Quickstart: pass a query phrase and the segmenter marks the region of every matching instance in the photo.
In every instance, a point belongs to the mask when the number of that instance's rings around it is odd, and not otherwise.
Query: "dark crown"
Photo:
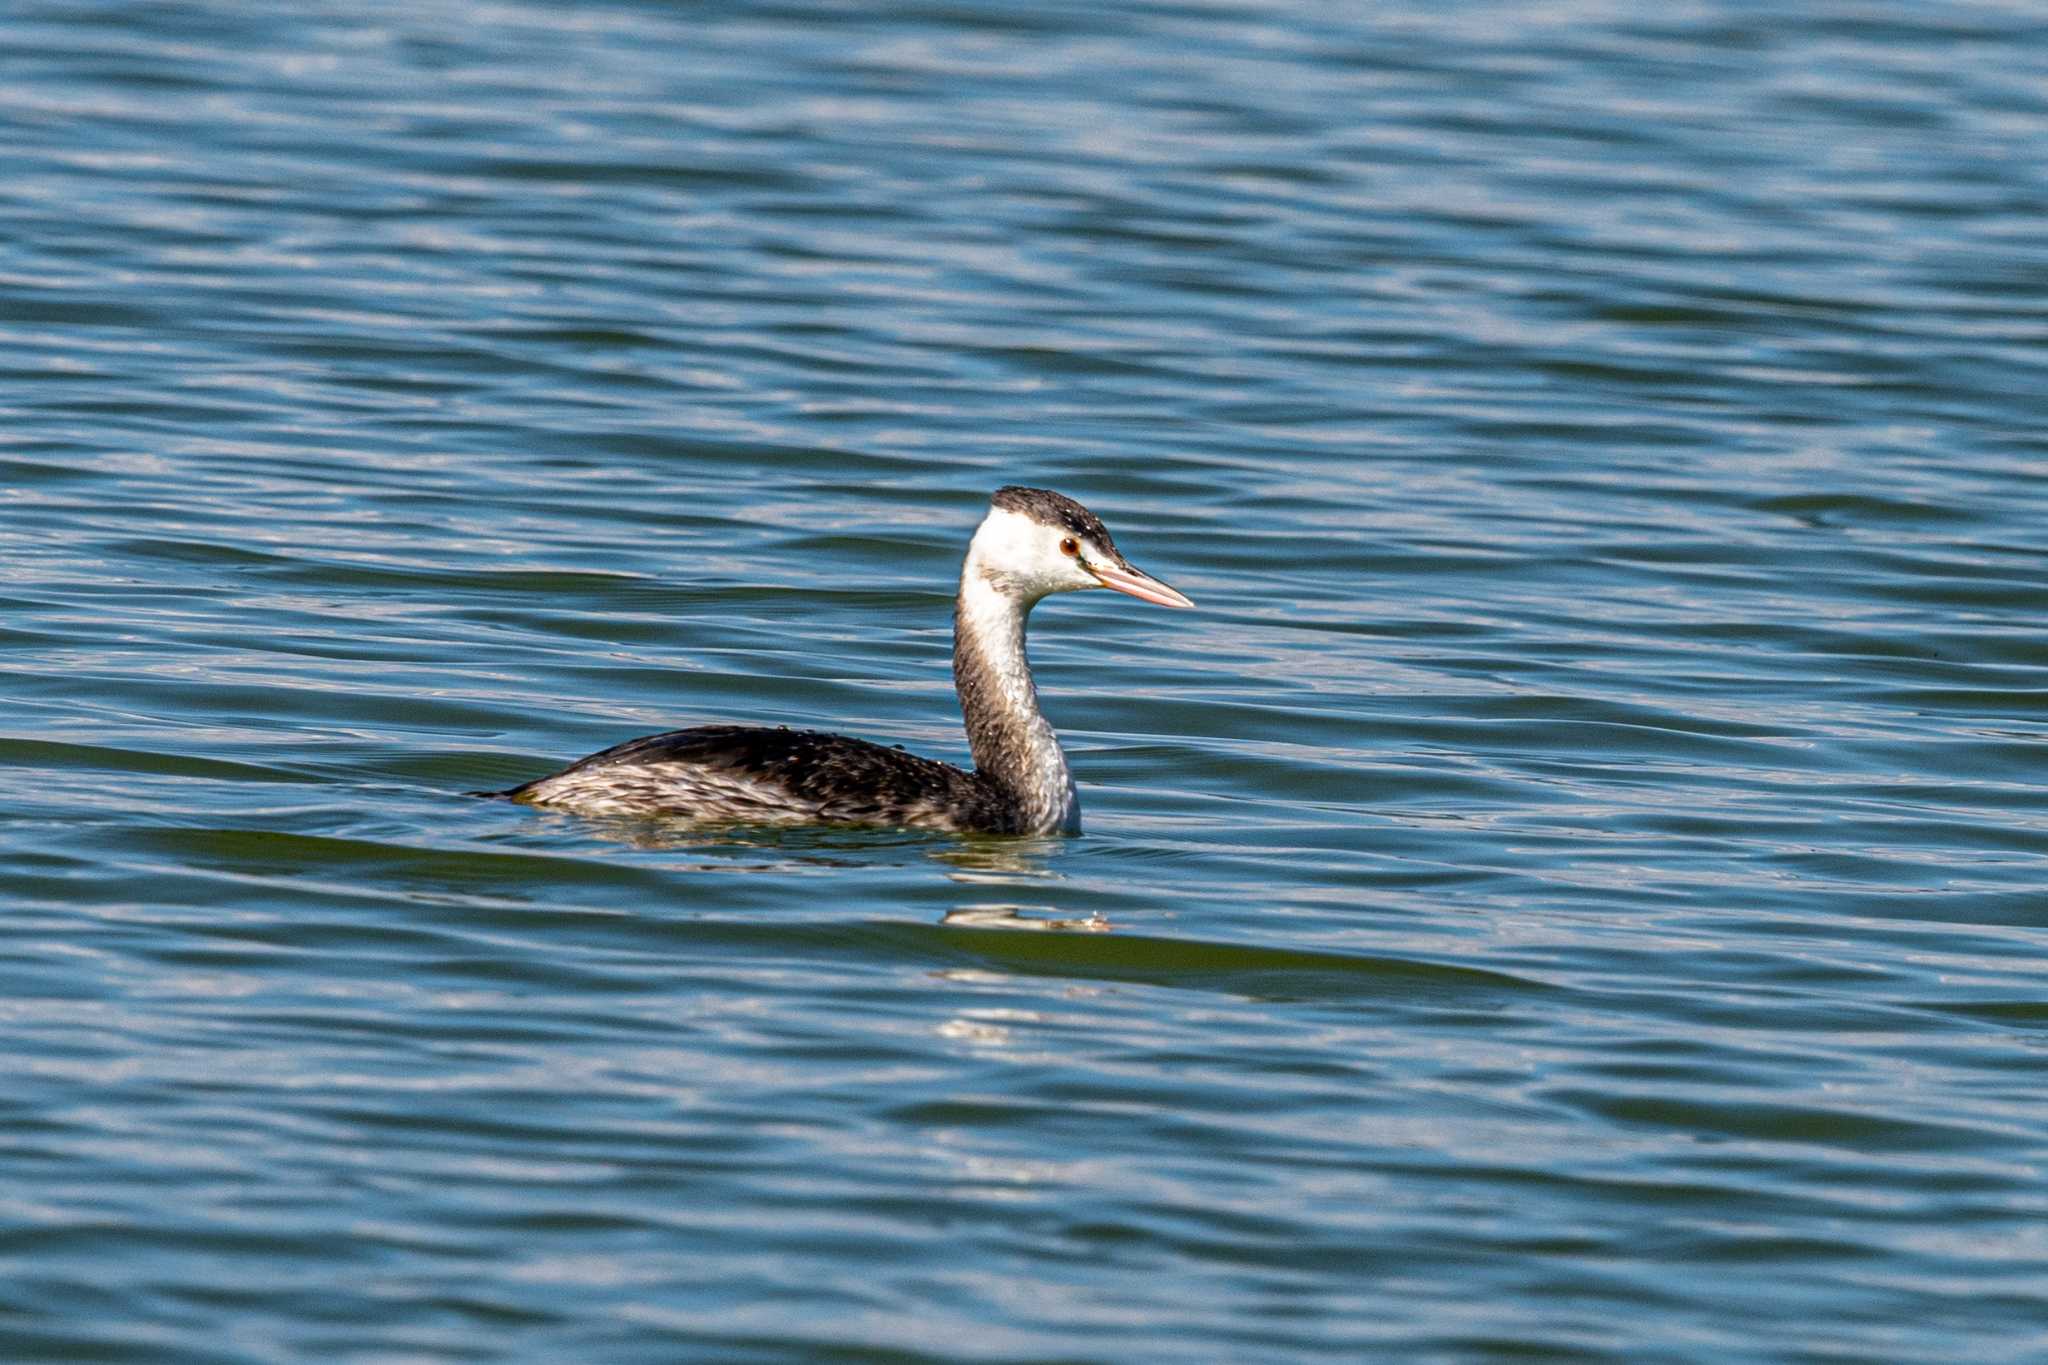
[[[1089,539],[1105,550],[1115,554],[1113,542],[1106,528],[1097,516],[1073,499],[1051,490],[1011,485],[1000,488],[992,496],[990,505],[1005,510],[1020,513],[1046,525]]]

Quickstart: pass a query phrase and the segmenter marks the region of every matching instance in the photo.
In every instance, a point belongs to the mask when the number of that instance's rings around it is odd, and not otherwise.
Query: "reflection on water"
[[[1108,932],[1113,927],[1105,917],[1093,914],[1083,918],[1059,917],[1051,906],[987,903],[961,906],[946,912],[941,921],[946,924],[971,928],[1101,932]]]
[[[911,852],[940,864],[950,882],[978,888],[1027,887],[1040,896],[1062,879],[1052,864],[1062,841],[1048,838],[967,838],[916,831],[818,826],[719,826],[672,819],[574,815],[519,807],[521,814],[534,814],[568,839],[613,843],[645,853],[692,855],[663,861],[669,870],[701,874],[795,875],[871,868],[876,858]],[[978,902],[957,904],[940,912],[940,922],[968,927],[1105,932],[1112,926],[1102,913],[1064,914],[1054,904]]]
[[[1020,838],[1016,839],[977,839],[933,851],[934,858],[951,866],[947,876],[956,883],[977,887],[1027,887],[1036,895],[1045,896],[1062,878],[1051,864],[1063,841],[1050,838]],[[1108,932],[1112,927],[1108,919],[1097,911],[1078,916],[1062,913],[1055,905],[1040,903],[1020,904],[994,901],[963,903],[945,911],[940,923],[961,927],[1055,931]]]

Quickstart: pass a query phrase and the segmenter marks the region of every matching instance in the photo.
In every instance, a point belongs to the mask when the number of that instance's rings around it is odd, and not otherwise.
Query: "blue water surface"
[[[317,6],[26,0],[0,21],[0,1357],[116,1361],[2022,1360],[2048,1356],[2048,157],[2048,21],[2032,3],[1315,4],[1253,0],[861,4],[334,0]],[[994,842],[893,831],[723,831],[571,816],[464,798],[639,733],[718,720],[829,727],[963,761],[947,663],[953,577],[991,488],[1055,486],[1100,512],[1129,556],[1199,601],[1189,614],[1095,593],[1047,602],[1033,621],[1038,679],[1080,779],[1085,836]]]

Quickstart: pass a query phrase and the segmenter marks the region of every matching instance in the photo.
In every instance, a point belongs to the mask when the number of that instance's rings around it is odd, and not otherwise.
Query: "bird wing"
[[[847,736],[809,730],[717,725],[667,732],[627,741],[506,794],[541,803],[584,804],[580,793],[601,788],[632,792],[642,800],[655,795],[666,813],[732,820],[802,818],[828,821],[999,830],[1007,818],[1006,808],[986,779],[952,765]]]

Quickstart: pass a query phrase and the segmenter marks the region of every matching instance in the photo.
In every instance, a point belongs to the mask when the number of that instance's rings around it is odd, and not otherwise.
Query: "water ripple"
[[[40,0],[7,16],[0,266],[0,982],[8,1041],[1,1351],[11,1358],[1187,1359],[1218,1358],[2015,1359],[2037,1348],[2047,1262],[2041,1133],[2045,464],[2039,426],[2048,37],[2024,6],[1828,7],[1758,21],[1742,7],[951,4],[473,5],[352,0],[311,9]],[[947,670],[950,579],[987,490],[1017,480],[1080,495],[1200,614],[1056,600],[1035,618],[1034,662],[1083,789],[1088,837],[1005,845],[876,831],[696,831],[465,800],[635,733],[721,718],[837,727],[963,760]]]

